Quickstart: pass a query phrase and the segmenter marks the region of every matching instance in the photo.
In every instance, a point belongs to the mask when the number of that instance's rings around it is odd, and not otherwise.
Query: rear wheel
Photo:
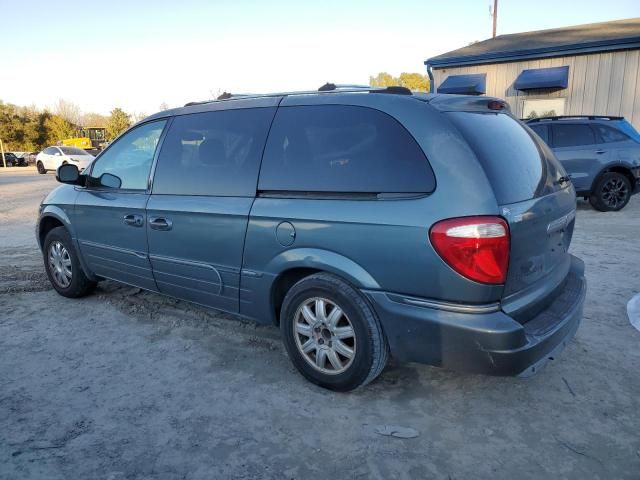
[[[304,278],[293,286],[286,295],[281,312],[281,329],[285,346],[292,362],[304,377],[318,385],[335,391],[348,391],[367,384],[376,378],[386,365],[388,354],[387,342],[375,313],[361,293],[342,280],[330,274],[322,273]]]
[[[36,165],[37,170],[39,174],[45,174],[47,171],[44,167],[43,163],[40,161],[38,161]]]
[[[47,233],[44,243],[44,258],[46,271],[51,284],[58,293],[66,297],[72,298],[76,298],[84,296],[90,293],[94,288],[97,283],[88,279],[81,268],[77,254],[72,242],[69,234],[64,227],[56,227]]]
[[[628,178],[623,174],[616,172],[608,172],[601,176],[596,185],[595,189],[589,197],[589,201],[593,208],[600,211],[617,211],[623,208],[628,202],[631,196],[631,184]]]

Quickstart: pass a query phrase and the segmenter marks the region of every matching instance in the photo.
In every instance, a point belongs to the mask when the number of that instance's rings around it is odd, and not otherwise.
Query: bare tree
[[[142,120],[148,116],[146,113],[142,112],[135,112],[129,115],[131,116],[132,123],[136,123]]]
[[[70,101],[60,98],[59,98],[55,104],[54,103],[53,112],[69,122],[74,125],[81,125],[82,121],[82,113],[80,107],[76,104]]]
[[[159,110],[162,111],[168,110],[170,108],[168,104],[166,102],[162,102],[159,107]]]

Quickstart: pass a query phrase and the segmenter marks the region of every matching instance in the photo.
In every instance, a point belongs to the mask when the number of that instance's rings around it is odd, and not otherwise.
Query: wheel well
[[[272,302],[275,324],[278,326],[281,307],[285,297],[290,288],[302,279],[306,277],[322,271],[317,269],[309,268],[294,268],[283,272],[275,279],[272,289]]]
[[[597,183],[604,174],[612,172],[619,173],[625,176],[630,182],[633,188],[635,180],[634,176],[628,168],[621,166],[613,166],[603,169],[598,175],[594,181],[591,190],[593,191],[597,184]]]
[[[51,216],[47,216],[42,219],[40,223],[39,230],[39,237],[41,249],[44,247],[44,241],[48,232],[54,228],[59,227],[64,225],[60,220],[56,218]]]

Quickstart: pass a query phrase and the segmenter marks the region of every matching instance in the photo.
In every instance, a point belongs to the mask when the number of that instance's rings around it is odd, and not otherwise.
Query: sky
[[[491,37],[490,0],[396,0],[392,1],[218,0],[112,0],[96,1],[38,0],[0,0],[0,65],[0,101],[49,108],[61,97],[79,105],[83,112],[107,113],[116,106],[132,113],[154,114],[163,103],[173,107],[191,101],[208,99],[223,91],[247,93],[316,89],[326,82],[367,84],[370,76],[382,71],[397,75],[404,71],[426,73],[424,59]],[[498,35],[634,17],[640,17],[640,0],[634,0],[499,0]]]

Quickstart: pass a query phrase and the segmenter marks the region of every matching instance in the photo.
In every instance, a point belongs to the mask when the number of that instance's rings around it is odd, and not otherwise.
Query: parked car
[[[39,174],[44,174],[51,170],[55,170],[62,165],[72,163],[76,165],[81,173],[95,158],[84,150],[76,147],[66,146],[52,146],[45,149],[36,156],[36,166]]]
[[[150,116],[117,138],[81,176],[73,164],[61,166],[56,176],[64,184],[52,192],[41,204],[37,235],[51,284],[63,297],[86,296],[99,280],[107,278],[262,322],[278,324],[291,361],[308,380],[332,390],[350,390],[374,380],[386,365],[388,356],[462,370],[500,375],[532,374],[572,338],[580,322],[586,288],[583,262],[567,252],[574,228],[576,193],[550,149],[510,113],[506,103],[489,97],[413,94],[405,88],[351,89],[323,87],[326,91],[238,97],[186,106]]]
[[[572,116],[568,117],[548,117],[529,120],[528,124],[552,149],[570,176],[578,195],[587,199],[594,208],[600,211],[616,211],[622,209],[628,202],[632,194],[640,192],[640,134],[623,117],[595,116]]]
[[[0,166],[4,166],[5,162],[7,167],[26,166],[26,162],[22,159],[18,157],[15,153],[11,152],[4,152],[4,157],[5,161],[3,162],[0,156]]]

